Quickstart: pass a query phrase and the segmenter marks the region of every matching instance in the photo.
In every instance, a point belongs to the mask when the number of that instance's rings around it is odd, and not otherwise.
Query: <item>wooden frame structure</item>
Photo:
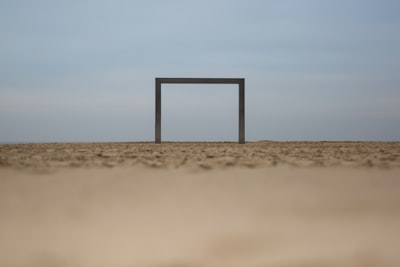
[[[161,143],[161,90],[162,84],[237,84],[239,89],[239,143],[244,145],[245,141],[245,78],[155,78],[155,143]]]

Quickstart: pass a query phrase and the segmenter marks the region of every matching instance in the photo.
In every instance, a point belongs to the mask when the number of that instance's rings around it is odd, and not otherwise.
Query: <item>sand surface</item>
[[[243,145],[232,143],[165,143],[158,145],[147,143],[38,144],[0,145],[0,266],[87,267],[199,267],[236,266],[251,267],[274,266],[282,267],[353,266],[361,267],[384,266],[400,266],[400,143],[366,142],[256,142]]]

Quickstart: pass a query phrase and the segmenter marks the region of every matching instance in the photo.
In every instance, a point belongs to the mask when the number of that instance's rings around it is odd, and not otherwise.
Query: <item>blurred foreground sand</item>
[[[125,267],[192,267],[237,266],[250,267],[273,266],[283,267],[308,266],[400,266],[400,143],[358,142],[256,142],[243,145],[232,143],[166,143],[159,145],[148,143],[53,144],[0,145],[0,266]]]

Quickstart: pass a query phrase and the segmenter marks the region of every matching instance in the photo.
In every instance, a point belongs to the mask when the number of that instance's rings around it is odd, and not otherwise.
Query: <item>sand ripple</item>
[[[251,167],[284,165],[299,166],[360,166],[386,168],[400,167],[400,142],[253,142],[243,145],[232,143],[165,143],[158,145],[151,143],[69,143],[0,145],[0,167],[4,167],[40,169],[52,169],[62,167],[91,167],[142,166],[157,168],[177,168],[184,167],[206,169],[221,168],[235,166]]]

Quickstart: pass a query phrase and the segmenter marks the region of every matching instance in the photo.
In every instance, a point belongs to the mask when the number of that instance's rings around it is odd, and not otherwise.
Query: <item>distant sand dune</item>
[[[291,267],[342,266],[347,267],[400,266],[400,143],[368,142],[254,142],[243,145],[232,143],[164,143],[160,145],[148,143],[37,144],[15,145],[0,145],[0,267],[53,267],[140,267],[259,267],[264,266]]]

